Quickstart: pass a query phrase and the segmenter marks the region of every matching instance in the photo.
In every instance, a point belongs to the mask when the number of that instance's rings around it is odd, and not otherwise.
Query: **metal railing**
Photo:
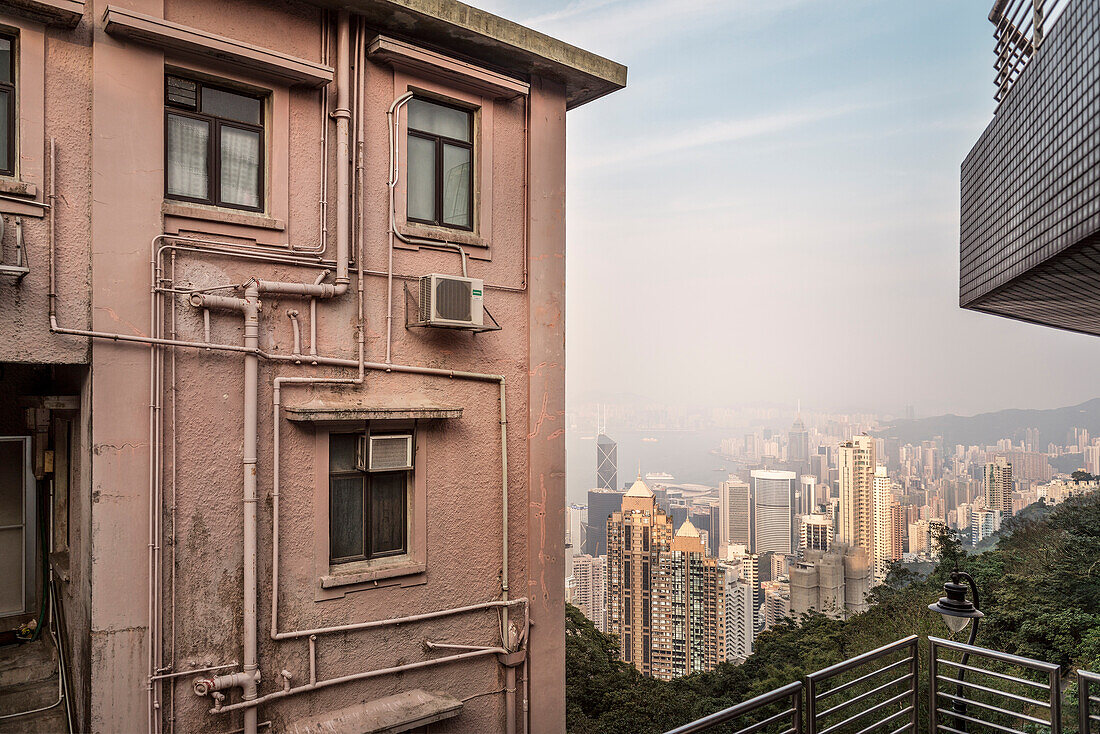
[[[1079,734],[1093,734],[1100,731],[1100,716],[1092,712],[1094,704],[1100,705],[1100,696],[1093,693],[1094,688],[1100,690],[1100,675],[1087,671],[1077,670],[1079,706]]]
[[[806,685],[808,734],[864,734],[873,730],[897,734],[908,731],[916,734],[918,702],[918,637],[913,635],[808,675]]]
[[[1013,84],[1042,44],[1048,30],[1067,5],[1066,0],[995,0],[988,18],[994,24],[995,54],[995,75],[994,84],[997,88],[994,98],[998,102],[1004,99]]]
[[[802,683],[797,681],[756,697],[670,731],[666,734],[693,734],[712,730],[716,727],[735,722],[742,724],[742,728],[736,730],[735,734],[751,734],[761,732],[769,726],[787,724],[786,728],[776,734],[802,734]],[[778,712],[747,722],[750,715],[779,703],[784,704],[788,707]]]
[[[1051,734],[1061,734],[1060,666],[1049,663],[929,636],[929,734],[966,734],[969,724],[976,724],[984,732],[991,730],[1005,734],[1032,734],[1013,727],[1022,725],[1033,732],[1033,725],[1049,728]],[[999,664],[1001,670],[970,664],[973,656],[988,664]],[[1023,669],[1044,681],[1009,673],[1005,670]],[[960,660],[951,660],[941,655],[946,650],[962,653]],[[941,674],[941,665],[957,671],[950,676]],[[978,676],[982,683],[964,679],[968,672]],[[1027,691],[1032,695],[1024,695],[1006,689],[1010,687]],[[1008,709],[996,704],[1011,705],[1021,709]],[[954,692],[941,690],[941,684]],[[999,687],[993,689],[994,681],[1000,682]],[[1035,698],[1044,693],[1046,698]],[[1045,718],[1038,715],[1045,711]]]

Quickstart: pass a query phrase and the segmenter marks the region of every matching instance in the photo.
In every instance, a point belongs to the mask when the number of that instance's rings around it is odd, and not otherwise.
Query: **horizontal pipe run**
[[[1050,721],[1031,716],[1026,714],[1005,709],[988,704],[979,701],[958,696],[941,691],[937,691],[937,696],[966,705],[972,705],[998,714],[1007,716],[1012,718],[1016,718],[1042,726],[1052,726]]]
[[[907,657],[850,681],[822,693],[814,695],[815,701],[819,701],[833,695],[841,692],[884,673],[912,662],[913,657]]]
[[[952,685],[959,685],[999,696],[1002,696],[1028,705],[1037,706],[1049,709],[1050,703],[1004,691],[988,687],[965,680],[960,681],[956,678],[940,675],[936,676],[937,681],[946,683]]]
[[[527,598],[518,598],[507,601],[492,601],[467,606],[408,616],[375,621],[349,624],[316,629],[276,633],[272,639],[292,639],[339,632],[352,631],[418,622],[456,614],[492,608],[509,607],[527,603]]]
[[[150,677],[150,680],[155,680],[168,679],[192,675],[199,673],[216,671],[239,666],[236,662],[227,664],[182,671],[155,675]]]
[[[104,339],[119,342],[139,343],[148,345],[167,346],[246,353],[254,353],[262,355],[259,351],[244,346],[195,342],[139,336],[61,327],[57,325],[56,317],[51,317],[51,324],[50,328],[53,333]]]
[[[936,711],[942,715],[989,727],[1005,734],[1027,734],[1027,732],[999,725],[992,722],[977,718],[958,712],[937,707]]]
[[[210,709],[210,713],[223,713],[255,707],[280,698],[344,683],[356,681],[454,662],[495,654],[509,654],[504,648],[491,648],[487,649],[463,653],[456,655],[354,674],[339,677],[297,687],[276,691],[254,699],[216,708]]]
[[[426,647],[433,650],[438,649],[461,650],[483,650],[492,649],[494,646],[472,645],[466,645],[446,643],[439,643],[431,641],[426,641],[425,643]]]

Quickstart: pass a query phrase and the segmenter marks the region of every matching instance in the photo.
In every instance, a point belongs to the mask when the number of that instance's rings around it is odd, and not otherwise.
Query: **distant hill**
[[[1040,433],[1040,445],[1045,448],[1048,443],[1065,444],[1068,431],[1073,427],[1086,428],[1092,436],[1100,436],[1100,397],[1074,406],[1044,410],[1028,410],[1012,409],[966,417],[952,414],[918,419],[895,420],[874,434],[883,437],[896,437],[903,443],[917,443],[942,435],[945,446],[995,444],[1001,437],[1022,441],[1028,428],[1037,428]]]

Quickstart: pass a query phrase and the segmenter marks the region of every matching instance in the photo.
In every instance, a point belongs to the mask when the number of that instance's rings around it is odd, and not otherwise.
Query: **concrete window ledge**
[[[0,194],[10,196],[23,197],[34,199],[37,195],[37,188],[35,184],[19,180],[7,178],[0,178]]]
[[[373,567],[364,567],[357,563],[347,565],[356,567],[355,570],[340,571],[321,577],[321,587],[326,589],[359,584],[385,579],[424,573],[426,569],[426,564],[415,559],[404,558],[399,561]]]
[[[407,222],[396,225],[399,233],[407,237],[431,240],[442,243],[446,242],[468,247],[489,248],[489,242],[476,233],[417,223]],[[417,246],[406,244],[397,239],[395,246],[407,248]]]
[[[287,420],[298,423],[321,422],[352,422],[382,420],[445,419],[453,419],[462,417],[462,408],[435,404],[427,401],[411,400],[406,396],[406,402],[387,404],[382,402],[372,403],[365,403],[354,400],[338,399],[334,401],[319,399],[300,404],[285,406],[284,410]]]
[[[240,211],[231,211],[219,208],[169,200],[165,200],[162,205],[161,210],[165,216],[208,221],[252,227],[268,230],[285,231],[286,225],[284,221],[267,216],[261,213]]]
[[[327,712],[289,723],[285,731],[289,734],[374,734],[406,732],[458,716],[461,712],[463,705],[461,701],[444,692],[429,692],[422,689],[415,689],[405,692]]]

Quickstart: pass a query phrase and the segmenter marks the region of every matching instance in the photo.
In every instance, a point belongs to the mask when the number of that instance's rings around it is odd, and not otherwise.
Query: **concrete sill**
[[[31,199],[37,197],[37,188],[35,184],[14,179],[8,178],[0,178],[0,194],[9,196],[24,197]]]
[[[259,213],[240,211],[232,211],[220,208],[167,200],[162,203],[162,213],[167,216],[239,225],[277,231],[285,231],[286,226],[284,221]]]
[[[426,572],[426,563],[402,558],[400,561],[371,568],[364,568],[360,563],[350,564],[355,570],[349,568],[347,572],[337,572],[321,577],[321,587],[325,589],[371,582],[395,577],[419,574]]]
[[[442,243],[450,243],[468,247],[488,248],[490,243],[476,233],[442,227],[407,222],[398,225],[397,230],[403,235],[407,237],[430,240]],[[399,247],[409,245],[396,240],[395,245]]]

